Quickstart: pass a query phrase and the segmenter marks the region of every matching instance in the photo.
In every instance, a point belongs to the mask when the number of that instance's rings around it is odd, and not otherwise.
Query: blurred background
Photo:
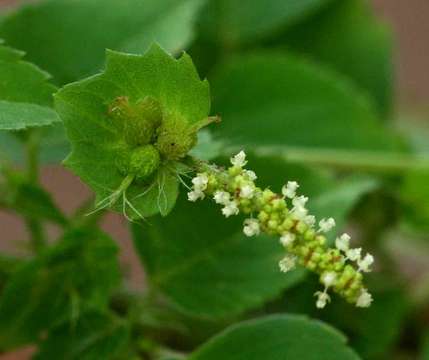
[[[394,121],[400,123],[399,127],[406,127],[407,122],[413,122],[423,129],[429,128],[429,70],[429,43],[428,39],[429,29],[429,0],[372,0],[372,6],[375,12],[393,30],[394,46],[395,85],[394,90]],[[78,179],[69,172],[65,171],[59,166],[45,166],[42,176],[42,183],[51,192],[58,203],[69,213],[88,197],[89,191]],[[128,274],[128,281],[131,287],[140,287],[144,280],[144,275],[132,246],[125,220],[121,217],[110,213],[105,220],[103,226],[113,237],[119,241],[122,251],[121,257],[124,268]],[[0,211],[0,227],[1,231],[0,246],[0,251],[15,254],[21,254],[27,251],[24,245],[24,241],[27,236],[25,226],[15,216]],[[404,265],[404,271],[412,274],[421,273],[423,268],[429,269],[429,260],[423,255],[417,251],[409,255],[411,260]],[[18,353],[0,356],[0,360],[28,359],[32,349],[28,349]],[[13,7],[15,2],[11,0],[0,0],[0,7]],[[55,234],[59,230],[53,227],[48,230]],[[24,30],[31,32],[31,28]]]

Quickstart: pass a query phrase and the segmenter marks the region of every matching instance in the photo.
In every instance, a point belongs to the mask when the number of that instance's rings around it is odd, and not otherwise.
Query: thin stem
[[[398,173],[410,170],[429,170],[429,155],[418,155],[399,153],[392,153],[372,151],[348,150],[327,149],[305,148],[299,148],[279,146],[263,146],[255,148],[255,153],[264,156],[270,156],[272,155],[279,156],[292,163],[301,163],[315,165],[328,166],[345,170],[356,170],[379,173]],[[227,153],[233,153],[236,149],[229,148]]]
[[[26,146],[27,166],[27,177],[29,182],[37,185],[39,182],[39,137],[37,132],[31,131],[26,141],[25,148]],[[46,240],[44,231],[42,223],[37,219],[30,217],[26,217],[25,220],[31,239],[30,238],[32,250],[36,253],[40,253],[46,245]]]

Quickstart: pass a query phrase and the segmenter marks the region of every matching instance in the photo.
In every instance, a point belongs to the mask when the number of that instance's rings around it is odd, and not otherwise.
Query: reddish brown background
[[[394,32],[396,40],[396,52],[395,57],[397,73],[397,99],[399,104],[411,104],[426,107],[429,99],[429,45],[428,37],[429,29],[429,0],[372,0],[375,11],[390,24]],[[42,179],[44,186],[52,192],[56,200],[68,213],[89,195],[86,187],[77,179],[57,166],[44,169]],[[129,236],[128,236],[125,222],[119,216],[109,215],[104,223],[105,229],[120,243],[122,251],[121,257],[124,268],[129,272],[129,282],[131,286],[139,288],[143,284],[144,276],[133,251]],[[0,226],[1,232],[0,251],[17,252],[22,252],[26,231],[22,224],[13,216],[0,212]],[[0,360],[24,360],[29,358],[31,350],[27,350],[14,354],[0,356]],[[0,6],[10,5],[14,0],[0,0]]]

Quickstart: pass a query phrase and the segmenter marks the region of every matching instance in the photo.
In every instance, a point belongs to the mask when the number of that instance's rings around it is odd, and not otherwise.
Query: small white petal
[[[335,244],[337,249],[341,251],[346,252],[349,250],[350,242],[351,237],[347,234],[345,233],[338,237],[337,238]]]
[[[324,308],[326,305],[331,300],[329,295],[325,292],[317,291],[314,295],[318,297],[316,303],[316,307],[320,309]]]
[[[313,227],[315,225],[316,221],[316,220],[315,216],[311,215],[307,215],[304,220],[304,221],[308,226]]]
[[[293,198],[292,202],[293,206],[298,208],[301,207],[305,208],[305,206],[309,198],[302,195],[301,196]]]
[[[346,258],[352,261],[359,261],[361,257],[361,248],[357,248],[353,249],[349,249],[346,253]]]
[[[336,224],[335,225],[335,220],[332,218],[327,218],[329,219],[324,219],[320,220],[319,225],[319,231],[325,233],[330,231]]]
[[[285,247],[289,246],[290,245],[295,241],[296,237],[296,235],[291,233],[284,233],[280,238],[280,243]]]
[[[193,187],[194,185],[194,190],[198,190],[202,191],[206,189],[207,187],[208,182],[208,178],[207,174],[203,173],[199,173],[201,174],[197,174],[197,176],[192,179]]]
[[[229,203],[224,206],[224,208],[222,208],[222,214],[226,217],[232,216],[233,215],[237,215],[239,212],[239,210],[235,201],[230,201]]]
[[[230,202],[230,198],[231,196],[228,192],[224,191],[216,191],[213,197],[216,203],[219,204],[226,205]]]
[[[282,193],[285,197],[293,199],[296,195],[296,191],[299,187],[299,184],[295,181],[288,181],[288,183],[282,187]]]
[[[356,305],[358,307],[369,307],[371,304],[373,300],[372,295],[365,289],[364,288],[361,292],[361,293],[357,300]]]
[[[336,273],[332,271],[329,271],[322,274],[321,279],[322,283],[327,287],[331,287],[331,286],[335,285],[337,279],[337,275]]]
[[[188,200],[192,202],[194,202],[198,200],[199,199],[204,199],[205,195],[202,191],[197,190],[193,190],[193,191],[188,192]]]
[[[249,180],[253,181],[257,179],[257,177],[254,171],[250,170],[245,170],[245,175],[248,175],[246,176],[250,179]]]
[[[280,259],[279,265],[280,271],[285,273],[295,268],[296,264],[296,257],[292,255],[286,255],[281,261]]]
[[[291,212],[298,220],[305,221],[306,217],[307,217],[308,211],[305,207],[294,207]]]
[[[358,259],[358,267],[359,267],[358,271],[369,272],[371,271],[370,267],[373,263],[374,262],[374,258],[371,254],[367,253],[363,259]]]
[[[240,152],[230,159],[232,165],[234,166],[241,167],[245,166],[247,162],[246,159],[246,155],[244,151],[240,151]]]
[[[244,221],[244,225],[243,232],[246,236],[252,237],[250,236],[255,236],[260,234],[260,228],[259,221],[255,219],[247,219]]]
[[[250,199],[254,196],[255,188],[249,185],[244,185],[240,190],[240,197],[246,199]]]

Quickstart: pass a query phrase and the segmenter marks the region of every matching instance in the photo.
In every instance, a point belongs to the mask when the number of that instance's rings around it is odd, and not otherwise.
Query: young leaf
[[[62,321],[77,321],[81,313],[85,311],[88,307],[102,309],[106,307],[109,293],[118,284],[119,274],[117,259],[117,247],[110,238],[103,234],[93,230],[83,229],[70,232],[57,244],[39,257],[24,264],[14,272],[8,282],[0,299],[0,349],[4,350],[16,347],[23,344],[36,341],[41,332]]]
[[[288,47],[310,56],[333,67],[337,70],[353,79],[361,88],[365,90],[375,99],[379,112],[384,116],[388,115],[391,109],[392,101],[392,81],[393,77],[392,50],[392,43],[391,34],[387,26],[374,15],[372,7],[368,1],[356,0],[336,1],[316,16],[303,23],[299,24],[275,39],[274,43],[284,47]]]
[[[182,50],[191,39],[194,18],[204,0],[151,0],[147,1],[135,0],[45,0],[32,4],[27,4],[5,17],[0,26],[0,36],[7,40],[10,44],[26,51],[30,59],[53,74],[57,83],[64,84],[92,74],[102,65],[106,48],[136,53],[143,53],[153,40],[172,52]]]
[[[261,52],[243,57],[237,57],[220,68],[212,81],[212,85],[215,101],[213,105],[215,111],[225,120],[215,133],[239,146],[272,145],[331,149],[378,150],[393,150],[397,148],[397,139],[380,124],[370,103],[354,86],[336,74],[316,65],[286,53],[276,52]]]
[[[80,360],[101,359],[117,359],[127,346],[130,336],[129,329],[126,323],[113,315],[106,313],[89,312],[85,314],[74,324],[67,322],[56,327],[50,331],[48,337],[40,345],[39,351],[33,359],[37,360],[78,359]]]
[[[210,340],[194,352],[188,359],[193,360],[257,360],[264,359],[268,360],[287,359],[314,360],[324,359],[337,360],[358,360],[359,358],[346,344],[346,339],[342,334],[330,326],[318,321],[312,320],[302,316],[290,315],[275,315],[245,322],[232,326]]]
[[[208,82],[200,80],[189,56],[185,54],[177,61],[154,44],[144,56],[138,56],[108,51],[106,69],[103,73],[64,87],[56,95],[56,107],[65,124],[67,135],[72,145],[72,152],[64,163],[86,182],[96,193],[101,207],[114,206],[128,217],[145,217],[161,212],[164,216],[171,210],[177,197],[180,172],[178,164],[195,144],[197,131],[210,122],[208,115],[210,106]]]
[[[181,311],[200,317],[211,318],[226,318],[257,307],[280,294],[282,290],[295,284],[302,279],[302,269],[286,274],[280,273],[277,262],[284,256],[284,251],[276,238],[267,236],[247,237],[243,234],[243,217],[224,218],[220,213],[220,208],[209,202],[190,203],[181,197],[171,215],[166,218],[158,217],[151,219],[151,225],[134,226],[134,243],[147,272],[150,285],[161,290]],[[339,222],[344,224],[344,218],[362,190],[367,188],[357,182],[347,192],[347,196],[342,196],[342,203],[338,204],[335,197],[326,195],[336,190],[337,184],[329,177],[303,167],[288,164],[278,158],[252,158],[249,163],[258,176],[258,184],[280,189],[286,180],[297,180],[301,185],[300,191],[310,197],[309,204],[321,198],[319,208],[325,210],[324,216],[330,216],[332,211],[328,201],[341,208],[336,215],[340,216]],[[322,199],[325,193],[326,200]],[[215,163],[223,163],[219,160]]]
[[[48,82],[50,76],[32,64],[22,60],[23,53],[3,45],[0,39],[0,130],[18,130],[25,129],[29,127],[49,125],[60,120],[55,111],[50,108],[52,104],[52,95],[56,88]]]

